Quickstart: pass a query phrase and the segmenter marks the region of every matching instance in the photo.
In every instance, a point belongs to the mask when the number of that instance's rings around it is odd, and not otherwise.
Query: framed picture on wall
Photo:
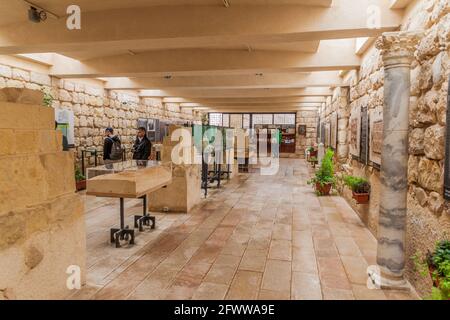
[[[369,159],[372,163],[377,165],[381,165],[381,156],[383,141],[383,111],[382,107],[377,107],[377,108],[370,110],[369,117],[370,128],[369,149]]]
[[[361,122],[361,113],[360,106],[357,106],[352,109],[351,113],[349,127],[350,125],[350,141],[349,148],[350,154],[358,158],[359,158],[360,154],[360,144]]]
[[[298,134],[302,136],[306,136],[306,133],[307,129],[306,125],[299,125],[298,128]]]

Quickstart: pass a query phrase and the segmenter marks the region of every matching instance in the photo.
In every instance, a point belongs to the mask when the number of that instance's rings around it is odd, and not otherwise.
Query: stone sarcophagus
[[[124,162],[116,163],[88,169],[87,192],[88,195],[103,197],[126,198],[138,198],[172,183],[172,173],[171,164],[163,164],[155,161],[142,161],[131,160]]]
[[[70,272],[77,271],[79,285],[84,283],[86,269],[85,265],[86,243],[84,207],[80,196],[75,193],[74,161],[72,152],[62,152],[62,132],[55,130],[54,108],[42,106],[42,93],[38,91],[11,89],[0,90],[0,133],[1,137],[0,148],[0,299],[62,299],[69,295],[73,288],[67,285]]]

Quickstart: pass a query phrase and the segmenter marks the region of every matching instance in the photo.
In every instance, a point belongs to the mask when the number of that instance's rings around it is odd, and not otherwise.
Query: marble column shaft
[[[385,77],[384,81],[383,142],[381,165],[381,186],[379,220],[378,237],[377,263],[380,268],[382,277],[388,281],[403,281],[403,276],[405,264],[405,244],[408,182],[407,176],[408,170],[408,138],[410,91],[410,68],[418,38],[417,34],[397,32],[395,33],[385,33],[377,42],[377,48],[381,50],[384,64]]]

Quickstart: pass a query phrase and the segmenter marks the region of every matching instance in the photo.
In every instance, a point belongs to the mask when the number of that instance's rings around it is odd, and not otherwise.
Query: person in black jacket
[[[120,144],[120,138],[116,135],[114,135],[114,130],[111,128],[106,128],[105,131],[105,137],[103,149],[103,159],[106,164],[117,161],[117,159],[112,159],[111,155],[114,142],[119,142]]]
[[[141,126],[138,130],[136,139],[133,148],[133,159],[136,160],[149,160],[151,155],[151,143],[147,136],[146,132],[146,128],[142,127]]]

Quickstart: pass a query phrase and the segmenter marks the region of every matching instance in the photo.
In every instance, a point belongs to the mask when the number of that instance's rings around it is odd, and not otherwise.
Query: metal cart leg
[[[124,198],[120,198],[120,229],[114,228],[113,227],[110,231],[110,239],[111,243],[115,243],[116,248],[120,248],[121,246],[120,242],[121,240],[128,241],[130,245],[134,245],[135,243],[135,236],[134,231],[133,229],[129,229],[129,226],[125,226],[125,219],[124,214],[125,216],[124,202]]]
[[[147,195],[145,195],[141,197],[143,200],[143,215],[135,215],[134,218],[134,227],[139,229],[140,233],[144,230],[144,226],[151,227],[151,229],[155,229],[156,225],[156,219],[155,217],[148,214],[147,203]]]

